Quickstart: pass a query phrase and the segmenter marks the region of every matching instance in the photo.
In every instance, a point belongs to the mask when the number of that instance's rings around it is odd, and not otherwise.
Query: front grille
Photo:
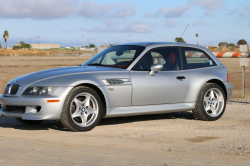
[[[19,85],[13,85],[11,88],[10,94],[13,95],[14,95],[18,92],[19,88]]]
[[[9,89],[10,85],[11,84],[8,84],[5,89],[5,90],[4,94],[8,94]]]

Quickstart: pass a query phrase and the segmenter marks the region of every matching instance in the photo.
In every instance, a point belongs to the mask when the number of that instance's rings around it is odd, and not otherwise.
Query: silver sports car
[[[32,125],[41,123],[44,120],[60,120],[63,125],[68,129],[74,131],[88,131],[94,128],[99,122],[101,118],[162,113],[179,112],[192,110],[193,114],[199,119],[209,121],[213,121],[219,119],[224,113],[226,106],[226,101],[231,97],[233,88],[229,81],[227,69],[210,51],[203,47],[194,45],[175,43],[158,43],[146,42],[144,43],[131,43],[114,46],[106,49],[92,58],[82,65],[78,66],[52,69],[24,75],[9,82],[0,96],[0,115],[15,118],[20,122]]]

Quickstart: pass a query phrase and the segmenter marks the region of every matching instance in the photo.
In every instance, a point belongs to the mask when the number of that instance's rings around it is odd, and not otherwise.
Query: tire
[[[81,86],[82,87],[77,87],[71,90],[67,96],[64,103],[63,108],[61,115],[60,120],[63,126],[69,130],[78,132],[89,131],[93,129],[100,121],[103,110],[103,107],[102,102],[97,92],[90,88]]]
[[[206,83],[201,89],[200,91],[196,102],[196,106],[194,110],[192,110],[194,116],[201,120],[208,121],[214,121],[219,119],[223,114],[225,110],[226,106],[226,99],[224,90],[218,85],[213,83]]]
[[[23,124],[30,125],[37,125],[43,122],[43,120],[24,120],[20,118],[15,118],[17,121]]]

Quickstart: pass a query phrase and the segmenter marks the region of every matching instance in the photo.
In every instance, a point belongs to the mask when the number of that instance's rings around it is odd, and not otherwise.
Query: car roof
[[[190,47],[194,47],[199,48],[197,47],[204,48],[203,46],[199,46],[192,44],[183,43],[171,42],[133,42],[135,43],[130,43],[118,44],[121,45],[129,45],[144,46],[164,46],[162,45],[167,46],[179,46]]]

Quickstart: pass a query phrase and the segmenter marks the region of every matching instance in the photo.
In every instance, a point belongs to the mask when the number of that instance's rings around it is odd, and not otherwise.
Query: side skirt
[[[187,111],[191,110],[195,108],[195,103],[180,103],[176,104],[168,104],[156,105],[138,106],[123,107],[119,107],[107,108],[107,113],[105,117],[106,118],[111,117],[128,116],[139,115],[150,114],[165,113],[180,112]]]

